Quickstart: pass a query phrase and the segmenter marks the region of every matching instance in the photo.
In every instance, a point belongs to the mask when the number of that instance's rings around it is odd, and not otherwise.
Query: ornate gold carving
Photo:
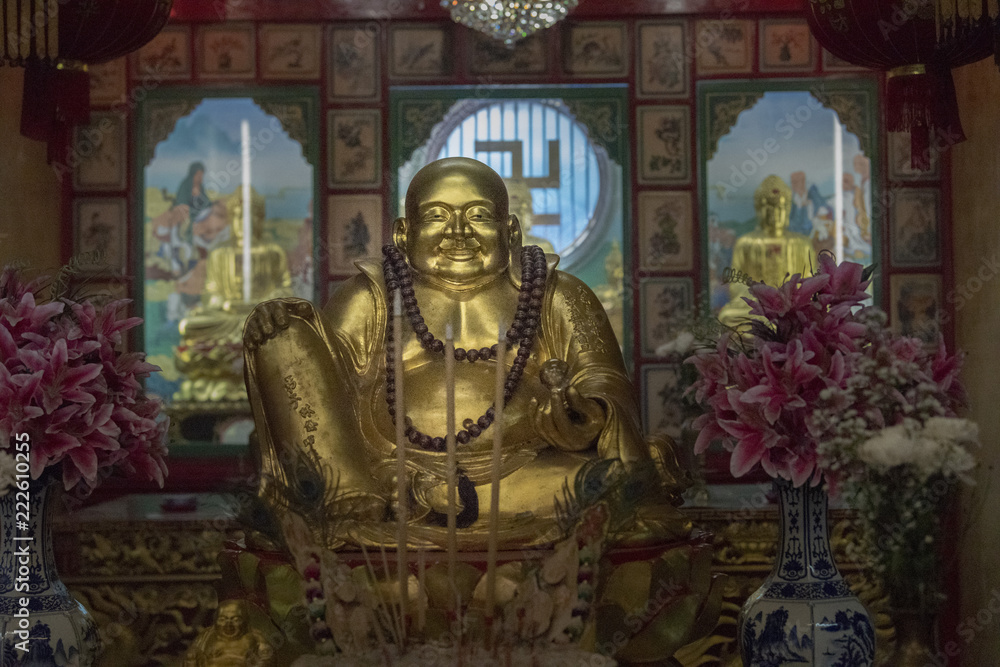
[[[143,153],[140,157],[140,161],[143,166],[147,166],[153,156],[156,146],[162,141],[166,139],[173,130],[178,120],[191,112],[197,106],[197,102],[191,101],[160,101],[149,104],[144,130]]]
[[[432,101],[415,101],[407,102],[401,105],[401,123],[404,130],[399,133],[400,141],[400,153],[405,156],[409,155],[416,149],[425,143],[430,136],[435,125],[443,119],[447,110],[443,101],[439,100]]]
[[[612,155],[617,154],[617,145],[622,139],[621,135],[623,128],[620,118],[620,111],[617,103],[609,101],[568,99],[564,102],[577,121],[587,127],[589,139],[602,146]]]
[[[284,102],[261,100],[253,100],[266,112],[278,119],[283,129],[289,134],[290,138],[298,142],[302,147],[303,156],[308,160],[311,153],[309,146],[314,139],[310,136],[307,119],[307,106],[311,106],[310,102],[304,99],[293,102],[283,101]]]
[[[713,157],[717,149],[719,140],[728,133],[735,124],[740,113],[753,107],[759,99],[763,97],[764,92],[742,93],[734,93],[711,93],[706,96],[708,125],[708,134],[707,138],[708,154],[706,158],[706,162]]]
[[[592,298],[588,289],[578,284],[576,291],[576,298],[569,302],[570,320],[573,326],[577,342],[582,352],[588,352],[595,351],[601,353],[607,353],[611,348],[608,342],[602,337],[600,322],[594,315],[592,310],[586,310],[581,306],[590,302]]]
[[[870,117],[872,105],[867,91],[846,91],[826,92],[821,84],[810,92],[815,97],[826,107],[836,112],[841,123],[845,125],[846,129],[858,137],[861,149],[866,155],[871,155],[873,139],[868,129],[875,126]]]

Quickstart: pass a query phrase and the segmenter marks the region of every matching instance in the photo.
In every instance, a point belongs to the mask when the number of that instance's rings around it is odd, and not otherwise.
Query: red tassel
[[[926,170],[930,168],[931,137],[939,138],[948,146],[965,140],[959,116],[956,95],[950,69],[928,67],[925,73],[890,75],[887,82],[887,129],[891,132],[909,132],[911,140],[911,165],[913,169]]]

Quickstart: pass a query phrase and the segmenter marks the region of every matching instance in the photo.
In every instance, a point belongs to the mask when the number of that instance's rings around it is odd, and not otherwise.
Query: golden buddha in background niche
[[[595,458],[620,460],[627,469],[648,464],[666,478],[669,491],[636,514],[636,535],[655,539],[687,537],[691,526],[675,509],[681,487],[674,454],[667,441],[647,442],[642,434],[636,398],[617,342],[599,299],[580,280],[556,269],[558,258],[530,245],[523,253],[520,223],[509,211],[504,181],[485,164],[465,158],[447,158],[428,165],[415,175],[405,196],[405,216],[394,223],[392,245],[385,248],[386,262],[358,261],[359,274],[344,283],[321,313],[306,301],[285,298],[259,305],[247,321],[245,334],[247,385],[259,437],[262,498],[276,505],[285,489],[303,505],[323,503],[326,516],[352,516],[321,535],[324,544],[392,542],[395,538],[395,427],[389,408],[398,385],[386,368],[392,289],[400,287],[404,296],[403,343],[405,418],[410,425],[407,452],[411,546],[446,543],[441,521],[447,510],[444,442],[446,394],[442,341],[447,323],[455,330],[459,487],[459,549],[485,548],[491,489],[492,410],[499,320],[508,328],[507,338],[518,341],[504,356],[508,370],[501,464],[500,541],[506,547],[552,542],[556,536],[554,500],[585,464]]]
[[[755,192],[754,203],[758,224],[757,229],[738,238],[733,249],[731,268],[734,275],[741,273],[751,280],[777,286],[783,284],[787,276],[795,274],[807,274],[816,265],[814,249],[808,237],[789,230],[792,196],[791,188],[777,175],[768,175]],[[750,314],[750,306],[742,299],[749,296],[748,286],[742,282],[734,281],[729,283],[730,300],[720,311],[718,318],[724,325],[735,326],[745,323]]]
[[[179,401],[238,401],[246,398],[242,367],[242,331],[246,318],[256,304],[262,301],[292,295],[291,278],[285,252],[279,245],[264,240],[265,198],[250,188],[252,240],[250,251],[250,294],[247,300],[244,288],[244,232],[243,195],[241,186],[226,201],[230,227],[229,241],[211,251],[207,259],[205,286],[202,295],[202,303],[190,312],[179,324],[181,342],[176,351],[176,367],[187,376],[173,398]]]

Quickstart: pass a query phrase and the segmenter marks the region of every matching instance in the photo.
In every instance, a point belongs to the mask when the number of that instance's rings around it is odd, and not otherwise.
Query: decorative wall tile
[[[226,24],[202,26],[198,29],[196,44],[198,75],[203,78],[222,79],[253,79],[256,73],[255,64],[256,60],[253,24],[227,23]]]
[[[686,271],[693,269],[693,215],[692,194],[687,191],[643,191],[638,194],[637,219],[640,236],[639,249],[639,266],[642,271]]]
[[[640,281],[641,343],[641,353],[645,356],[657,356],[656,350],[664,344],[672,341],[687,325],[692,315],[694,304],[694,284],[690,278],[647,278]]]
[[[328,95],[332,101],[374,101],[379,99],[382,88],[379,61],[381,28],[376,24],[358,24],[354,27],[334,28],[329,34]]]
[[[328,173],[330,186],[335,188],[352,187],[378,187],[381,183],[381,137],[382,129],[380,110],[337,110],[328,112],[328,136],[327,149],[329,157]]]
[[[445,25],[423,24],[405,24],[390,26],[389,53],[389,74],[391,78],[406,79],[416,79],[439,78],[449,73],[453,65],[453,58],[451,52],[451,33]]]
[[[321,26],[314,24],[267,24],[260,27],[260,52],[262,77],[266,79],[317,79],[320,74],[321,52]]]
[[[638,163],[638,183],[643,184],[684,184],[690,181],[691,149],[690,107],[678,106],[642,106],[637,108]]]
[[[328,197],[327,251],[329,259],[329,274],[333,275],[354,273],[356,269],[353,263],[357,260],[376,257],[380,255],[382,229],[382,197],[378,194],[363,194],[359,195],[335,195]]]
[[[649,21],[637,23],[638,40],[636,81],[637,85],[637,96],[641,98],[664,97],[684,97],[689,94],[690,84],[690,55],[688,51],[686,21]]]
[[[82,269],[88,273],[97,273],[113,275],[124,275],[127,271],[127,227],[126,202],[124,198],[96,198],[92,199],[77,199],[74,203],[74,253],[78,256]]]
[[[567,73],[575,76],[594,77],[625,77],[628,73],[627,27],[621,22],[587,22],[567,25],[564,40],[564,66]]]
[[[896,188],[892,190],[890,218],[890,255],[893,266],[935,266],[940,264],[941,257],[940,202],[940,192],[934,188]]]

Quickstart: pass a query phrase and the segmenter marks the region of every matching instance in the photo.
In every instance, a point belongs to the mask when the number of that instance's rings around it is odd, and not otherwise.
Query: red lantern
[[[983,59],[995,51],[994,35],[997,30],[998,0],[810,0],[808,14],[810,26],[819,43],[834,55],[855,65],[887,71],[887,130],[892,131],[909,131],[911,136],[911,161],[914,168],[928,169],[930,165],[930,138],[935,134],[948,145],[965,140],[959,117],[951,69]]]
[[[0,0],[0,63],[26,67],[22,108],[21,133],[30,138],[49,141],[50,157],[67,129],[89,118],[89,81],[84,66],[113,60],[137,49],[152,39],[164,26],[170,14],[172,0]]]

